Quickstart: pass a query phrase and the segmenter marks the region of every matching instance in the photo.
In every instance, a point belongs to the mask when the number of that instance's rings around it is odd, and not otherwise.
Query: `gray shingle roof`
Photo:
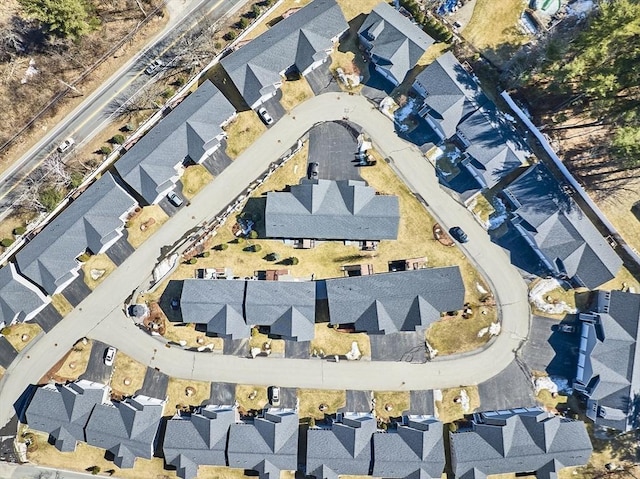
[[[547,260],[547,267],[555,274],[566,275],[579,281],[588,288],[592,289],[614,278],[622,265],[622,261],[576,203],[561,189],[559,184],[541,163],[531,167],[505,190],[505,195],[516,208],[510,221],[524,230]]]
[[[165,401],[144,396],[136,396],[133,398],[111,404],[100,404],[96,405],[85,428],[86,440],[89,445],[99,447],[107,450],[115,456],[114,463],[121,468],[133,468],[136,457],[151,459],[155,445],[157,432],[159,427]]]
[[[281,470],[297,470],[298,430],[298,416],[293,410],[279,409],[269,409],[262,418],[256,418],[252,422],[235,424],[230,427],[227,452],[229,467],[251,469],[259,472],[261,479],[278,479]]]
[[[434,43],[433,39],[387,3],[381,1],[367,17],[358,31],[359,35],[364,38],[366,44],[371,45],[369,51],[372,57],[372,61],[380,68],[388,72],[395,80],[397,84],[401,83],[407,74],[417,63],[428,47]]]
[[[440,124],[447,139],[453,136],[459,123],[466,117],[488,101],[486,97],[474,79],[462,66],[451,52],[447,52],[438,58],[428,66],[417,76],[415,81],[427,90],[427,95],[424,102],[429,111],[429,115]]]
[[[130,185],[148,204],[155,203],[160,195],[167,191],[177,179],[179,169],[187,157],[194,162],[199,162],[205,152],[214,148],[218,143],[217,136],[224,134],[221,126],[235,114],[235,109],[226,98],[208,79],[195,91],[186,98],[165,118],[142,138],[121,158],[115,164],[116,169],[125,182]]]
[[[298,71],[303,72],[315,62],[325,60],[333,46],[332,39],[348,29],[348,25],[339,7],[334,0],[315,0],[294,14],[282,20],[268,30],[239,49],[221,60],[222,65],[249,106],[253,107],[263,95],[273,92],[282,80],[281,74],[292,67],[296,67]]]
[[[0,326],[4,324],[10,324],[14,321],[21,322],[29,319],[50,302],[49,298],[43,295],[41,291],[27,280],[18,274],[13,263],[9,263],[0,270]]]
[[[374,455],[372,475],[377,477],[392,478],[400,478],[419,477],[425,479],[441,477],[445,466],[445,455],[443,437],[443,427],[441,422],[431,416],[409,416],[405,425],[399,425],[395,428],[390,428],[386,433],[382,432],[373,435],[373,445]]]
[[[522,165],[528,153],[519,148],[511,139],[511,134],[507,127],[497,116],[494,106],[490,108],[481,108],[464,120],[457,128],[458,134],[462,134],[470,144],[466,151],[468,158],[468,165],[479,178],[480,188],[491,188],[509,173]]]
[[[227,336],[233,339],[247,338],[250,334],[250,328],[245,321],[244,314],[245,281],[237,280],[216,280],[188,279],[184,282],[180,303],[184,323],[207,324],[207,331],[224,337]]]
[[[637,428],[640,424],[640,415],[634,406],[636,396],[640,390],[640,351],[637,346],[640,317],[640,295],[619,291],[604,292],[600,290],[593,308],[593,312],[579,315],[582,322],[581,341],[576,379],[578,389],[583,390],[588,398],[587,414],[596,424],[625,431]]]
[[[538,408],[486,412],[475,415],[471,429],[460,429],[456,432],[450,432],[452,467],[455,477],[465,479],[479,479],[491,474],[530,472],[537,471],[538,479],[552,479],[560,468],[586,464],[593,450],[584,423],[551,415]]]
[[[245,305],[247,323],[270,327],[270,333],[298,341],[307,341],[313,339],[315,331],[315,297],[316,287],[314,282],[247,281]]]
[[[233,406],[217,406],[209,405],[192,414],[180,417],[175,417],[167,421],[163,443],[163,452],[166,463],[177,468],[177,475],[184,479],[191,479],[197,476],[198,465],[226,465],[225,453],[229,427],[235,422],[236,411]]]
[[[26,411],[27,424],[32,429],[49,433],[55,441],[55,447],[62,452],[70,452],[75,450],[77,441],[85,441],[84,429],[96,404],[100,404],[108,398],[108,386],[84,380],[80,380],[75,383],[48,385],[37,389]]]
[[[330,320],[331,324],[354,324],[357,330],[372,333],[390,333],[398,331],[409,331],[422,329],[439,319],[441,312],[459,310],[463,307],[465,290],[458,266],[452,266],[354,277],[330,279],[326,280]]]
[[[20,272],[44,289],[48,294],[55,294],[57,289],[76,276],[75,272],[79,267],[76,257],[88,250],[95,254],[101,253],[106,246],[118,239],[124,227],[124,217],[136,204],[135,200],[116,184],[111,174],[106,173],[85,191],[64,210],[16,255],[16,261]]]
[[[344,413],[343,418],[339,418],[328,428],[313,428],[308,430],[307,439],[306,474],[313,476],[317,479],[337,479],[338,475],[369,475],[372,457],[371,439],[377,428],[376,420],[371,413]]]
[[[334,181],[322,180],[302,180],[301,184],[292,186],[289,192],[267,192],[265,215],[266,236],[273,238],[291,238],[350,240],[380,240],[397,238],[400,213],[397,196],[376,195],[375,190],[363,182],[351,180]]]

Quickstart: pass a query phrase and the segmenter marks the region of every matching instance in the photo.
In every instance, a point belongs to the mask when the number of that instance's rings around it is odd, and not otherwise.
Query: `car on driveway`
[[[312,162],[308,164],[308,169],[307,176],[308,174],[308,179],[317,179],[318,177],[319,164],[316,162]]]
[[[461,243],[465,243],[468,242],[468,237],[466,233],[459,227],[457,226],[450,229],[449,232],[454,239]]]
[[[273,124],[274,120],[273,119],[266,109],[267,108],[261,107],[257,110],[259,115],[266,125],[269,125]]]
[[[148,75],[152,75],[157,72],[160,68],[164,66],[164,62],[160,59],[156,59],[145,69],[145,73]]]
[[[180,207],[183,203],[183,199],[173,191],[172,191],[167,194],[167,197],[172,204],[176,207]]]
[[[73,138],[69,137],[59,144],[57,148],[58,153],[63,154],[69,151],[75,144],[75,142]]]
[[[116,349],[113,347],[108,347],[105,352],[104,361],[105,365],[109,366],[113,365],[116,352]]]
[[[280,388],[276,386],[271,386],[269,389],[269,400],[271,405],[275,407],[279,406],[280,404]]]
[[[576,329],[574,325],[570,324],[563,323],[563,324],[558,325],[558,330],[563,333],[574,333]]]

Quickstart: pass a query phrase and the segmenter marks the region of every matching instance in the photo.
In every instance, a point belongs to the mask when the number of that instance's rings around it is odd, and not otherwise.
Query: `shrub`
[[[251,239],[256,239],[258,238],[258,234],[257,231],[253,230],[251,230],[248,236]]]
[[[111,140],[113,144],[123,144],[125,140],[125,137],[121,134],[117,134],[113,136]]]
[[[9,334],[10,334],[11,330],[9,327],[5,327],[0,330],[0,334],[5,335],[5,336]]]
[[[177,77],[175,81],[173,83],[174,86],[179,87],[180,87],[184,85],[186,81],[184,77]]]
[[[277,261],[281,258],[280,257],[277,253],[274,252],[267,254],[266,259],[269,261]]]
[[[111,147],[105,145],[101,147],[99,151],[103,154],[105,155],[109,155],[112,151]]]
[[[238,244],[243,244],[245,240],[243,237],[237,237],[235,241],[237,245]]]
[[[236,25],[238,29],[244,30],[249,24],[249,20],[245,17],[241,17],[239,21],[238,21]]]
[[[0,241],[0,245],[4,247],[8,247],[12,245],[14,243],[14,239],[10,238],[5,238]]]
[[[26,231],[26,229],[24,226],[20,226],[15,228],[14,227],[13,234],[17,236],[23,235]]]
[[[253,4],[251,12],[253,17],[255,18],[259,17],[260,13],[261,13],[261,9],[260,5],[256,3],[257,4]]]
[[[175,89],[173,88],[168,88],[162,92],[162,96],[164,99],[168,99],[172,97],[175,93]]]
[[[81,185],[84,178],[84,177],[81,173],[76,171],[77,172],[72,172],[70,176],[70,184],[72,188],[76,188]]]
[[[132,123],[126,123],[122,129],[122,131],[129,132],[135,130],[134,124]]]
[[[215,249],[219,251],[223,251],[227,249],[229,244],[223,243],[216,246]]]
[[[202,257],[204,258],[208,258],[210,256],[210,252],[208,251],[206,251],[202,253]]]
[[[228,32],[222,37],[227,41],[231,41],[233,40],[237,37],[237,33],[234,31],[232,30]]]
[[[96,475],[100,473],[101,469],[99,466],[95,465],[90,468],[90,471],[92,475]]]
[[[78,262],[79,260],[82,264],[90,259],[90,255],[89,254],[85,252],[78,256]]]
[[[191,264],[192,265],[197,263],[197,258],[193,257],[195,258],[192,258],[188,260],[188,264]]]
[[[453,36],[451,32],[440,22],[436,19],[432,17],[427,17],[424,22],[423,27],[424,32],[433,37],[436,41],[441,42],[449,42]]]
[[[257,252],[261,251],[262,247],[260,246],[262,245],[257,244],[253,245],[253,252]]]
[[[39,197],[40,201],[45,209],[50,212],[54,210],[58,204],[62,201],[64,193],[58,188],[51,187],[44,190],[40,192]]]
[[[292,265],[297,265],[299,263],[299,259],[296,257],[290,257],[288,262]]]

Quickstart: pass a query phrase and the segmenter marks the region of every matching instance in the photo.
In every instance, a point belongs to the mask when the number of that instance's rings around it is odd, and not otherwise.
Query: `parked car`
[[[271,405],[276,407],[280,405],[280,388],[276,386],[271,386],[269,389],[269,400]]]
[[[167,197],[169,200],[174,206],[178,207],[182,206],[183,202],[183,199],[173,191],[172,191],[167,194]]]
[[[269,125],[273,124],[274,120],[273,119],[266,109],[267,108],[261,107],[258,109],[258,113],[262,120],[268,125]]]
[[[308,179],[316,179],[318,178],[319,164],[316,162],[310,162],[308,166],[308,170],[307,175],[308,173]]]
[[[466,233],[459,227],[457,226],[450,229],[449,232],[454,239],[461,243],[465,243],[468,241],[468,237]]]
[[[145,69],[145,73],[149,75],[152,75],[157,72],[160,68],[164,66],[164,62],[160,59],[156,59]]]
[[[57,151],[62,154],[68,152],[75,144],[75,142],[73,138],[69,137],[59,144],[57,148]]]
[[[576,329],[574,325],[568,324],[560,324],[558,327],[559,331],[565,333],[574,333]]]
[[[105,365],[109,366],[113,365],[116,352],[116,349],[113,347],[108,347],[105,352],[104,361]]]

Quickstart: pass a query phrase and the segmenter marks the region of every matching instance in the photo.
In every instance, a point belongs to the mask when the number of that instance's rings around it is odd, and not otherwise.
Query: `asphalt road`
[[[501,248],[491,242],[489,237],[467,210],[440,188],[433,166],[423,158],[417,148],[396,136],[393,123],[369,104],[365,98],[337,93],[328,93],[304,102],[267,131],[192,200],[191,205],[179,211],[117,269],[107,277],[93,293],[47,334],[32,342],[27,353],[18,354],[0,382],[0,427],[15,413],[12,406],[28,385],[34,383],[69,350],[76,338],[86,336],[111,344],[136,360],[171,376],[198,380],[305,388],[379,390],[420,390],[478,384],[496,375],[512,362],[516,351],[529,334],[530,317],[526,285]],[[352,121],[362,126],[382,155],[393,158],[394,165],[410,187],[428,201],[434,215],[445,228],[459,224],[467,233],[470,241],[462,248],[488,280],[494,293],[502,321],[502,333],[479,351],[437,358],[424,364],[412,364],[401,362],[336,362],[279,358],[246,358],[186,351],[176,347],[167,347],[139,329],[124,314],[123,303],[133,290],[149,276],[165,245],[174,245],[182,235],[225,208],[229,201],[245,191],[247,185],[274,160],[283,154],[316,122],[342,119],[347,110]]]
[[[211,14],[214,19],[220,18],[249,0],[170,0],[166,6],[171,17],[164,30],[157,35],[135,56],[105,81],[101,87],[90,95],[61,122],[47,134],[11,167],[0,175],[0,211],[8,211],[13,201],[13,193],[15,186],[66,138],[73,137],[76,142],[76,149],[102,131],[111,120],[115,103],[127,100],[153,79],[143,72],[153,59],[161,57],[168,61],[174,54],[179,53],[173,44],[180,35],[194,26],[200,14]]]

